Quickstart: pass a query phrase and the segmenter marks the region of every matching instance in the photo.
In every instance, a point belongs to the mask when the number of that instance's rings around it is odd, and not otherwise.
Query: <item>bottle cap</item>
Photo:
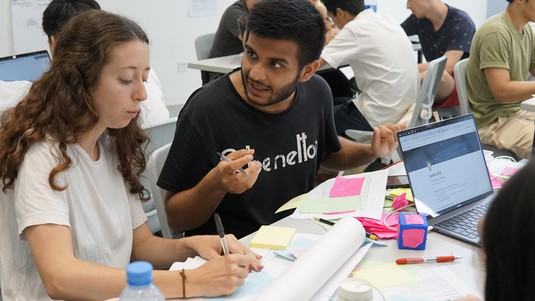
[[[373,291],[371,286],[366,282],[356,278],[346,278],[340,285],[338,289],[338,301],[369,301],[373,300]]]
[[[127,265],[126,269],[127,275],[127,284],[137,286],[147,285],[152,282],[152,273],[153,267],[149,262],[143,261],[136,261],[138,262],[133,262]]]

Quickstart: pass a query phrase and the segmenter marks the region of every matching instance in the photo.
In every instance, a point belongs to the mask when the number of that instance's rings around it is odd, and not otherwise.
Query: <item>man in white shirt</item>
[[[419,85],[419,77],[416,58],[410,41],[398,23],[391,17],[377,13],[370,9],[364,11],[364,0],[324,0],[323,2],[330,16],[340,31],[325,47],[321,55],[321,64],[328,64],[335,69],[346,62],[350,65],[355,75],[355,81],[360,91],[355,98],[351,99],[344,98],[335,100],[335,121],[338,134],[345,135],[345,129],[353,129],[369,131],[380,124],[393,123],[398,123],[411,105],[415,102]]]

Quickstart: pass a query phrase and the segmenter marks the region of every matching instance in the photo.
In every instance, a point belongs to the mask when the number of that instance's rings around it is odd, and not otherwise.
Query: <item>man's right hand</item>
[[[228,193],[239,194],[251,188],[256,181],[262,168],[261,163],[257,161],[253,161],[254,150],[241,149],[241,150],[236,151],[229,154],[226,156],[233,162],[227,162],[223,160],[214,168],[217,181],[221,184],[223,189]],[[247,165],[250,165],[244,169],[247,175],[237,171]]]

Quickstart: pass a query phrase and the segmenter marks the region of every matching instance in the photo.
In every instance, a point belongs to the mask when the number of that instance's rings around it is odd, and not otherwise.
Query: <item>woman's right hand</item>
[[[254,263],[251,256],[239,254],[231,254],[224,256],[214,258],[198,268],[193,270],[186,270],[186,297],[197,297],[199,296],[212,297],[224,295],[228,295],[236,291],[238,287],[243,285],[249,273],[249,266]]]

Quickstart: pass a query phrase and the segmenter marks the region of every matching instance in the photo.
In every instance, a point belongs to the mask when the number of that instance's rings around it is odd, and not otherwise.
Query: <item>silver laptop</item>
[[[0,80],[5,81],[15,81],[24,80],[33,82],[39,78],[43,73],[49,69],[50,65],[50,58],[48,52],[45,50],[0,58]]]
[[[477,230],[477,224],[479,220],[486,212],[493,196],[493,190],[475,122],[472,113],[401,131],[397,134],[405,167],[418,212],[427,215],[429,225],[433,226],[433,230],[453,237],[475,245],[481,245]]]

